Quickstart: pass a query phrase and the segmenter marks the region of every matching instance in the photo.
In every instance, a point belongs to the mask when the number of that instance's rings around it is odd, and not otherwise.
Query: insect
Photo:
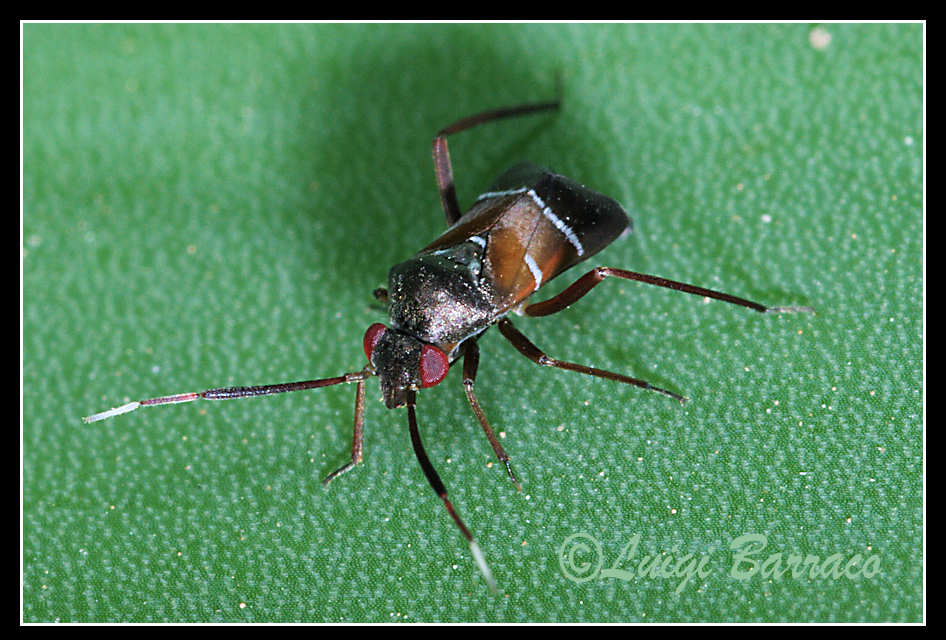
[[[498,177],[465,214],[460,212],[446,137],[490,121],[558,109],[559,100],[485,111],[457,121],[438,132],[433,142],[434,169],[448,229],[414,256],[390,268],[387,288],[376,289],[374,296],[388,305],[389,324],[373,323],[364,334],[363,344],[368,363],[361,370],[323,379],[258,386],[220,388],[141,400],[83,418],[84,422],[94,422],[147,406],[204,400],[254,397],[352,383],[357,384],[350,460],[323,480],[325,486],[362,462],[366,380],[377,375],[386,408],[406,407],[411,442],[422,471],[467,541],[473,557],[489,587],[495,590],[495,581],[479,546],[448,498],[447,491],[421,444],[415,409],[417,391],[442,383],[452,365],[462,358],[462,382],[470,407],[517,491],[522,488],[506,453],[478,402],[475,387],[479,358],[478,338],[494,324],[515,349],[536,364],[591,375],[655,391],[685,403],[686,397],[630,376],[552,358],[521,333],[508,318],[510,312],[532,316],[547,316],[567,308],[608,277],[634,280],[744,306],[762,313],[813,312],[810,307],[771,307],[720,292],[651,275],[602,266],[590,270],[556,296],[540,302],[530,302],[531,296],[553,278],[599,252],[632,226],[624,209],[614,200],[565,177],[529,163],[517,164]]]

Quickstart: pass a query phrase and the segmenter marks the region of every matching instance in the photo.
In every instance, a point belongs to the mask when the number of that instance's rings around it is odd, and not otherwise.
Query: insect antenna
[[[424,449],[418,430],[415,410],[416,396],[415,391],[409,391],[407,403],[410,435],[415,454],[427,479],[434,490],[442,500],[447,510],[468,542],[474,559],[491,590],[497,592],[497,586],[483,554],[468,528],[464,524],[448,498],[446,489],[429,459]]]
[[[374,374],[367,366],[364,370],[330,378],[268,385],[218,388],[199,392],[177,394],[136,401],[82,418],[83,422],[89,423],[130,412],[144,406],[189,402],[201,399],[215,400],[251,397],[305,390],[364,380]]]

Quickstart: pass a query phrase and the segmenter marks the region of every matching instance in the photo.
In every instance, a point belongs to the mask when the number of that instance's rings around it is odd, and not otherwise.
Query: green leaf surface
[[[917,621],[922,619],[923,25],[581,25],[25,24],[23,28],[23,620],[28,621]],[[154,407],[86,426],[79,417],[146,396],[330,376],[363,367],[363,330],[385,316],[370,292],[386,280],[387,270],[439,235],[444,226],[429,153],[437,129],[482,109],[552,97],[560,74],[565,88],[562,112],[491,124],[450,139],[459,197],[466,205],[508,165],[529,158],[624,202],[636,228],[592,261],[708,286],[770,304],[814,305],[818,315],[773,316],[637,283],[609,280],[563,314],[515,322],[554,357],[628,373],[691,397],[684,407],[661,395],[529,363],[493,330],[484,336],[477,390],[525,486],[517,494],[465,403],[458,370],[419,397],[418,415],[427,450],[492,567],[501,591],[492,595],[413,457],[404,410],[386,411],[370,381],[364,464],[323,491],[318,480],[349,456],[354,386],[260,399]],[[748,576],[733,576],[733,540],[754,533],[767,538]],[[771,574],[810,554],[828,571]],[[593,264],[584,264],[551,283],[541,297],[558,292]]]

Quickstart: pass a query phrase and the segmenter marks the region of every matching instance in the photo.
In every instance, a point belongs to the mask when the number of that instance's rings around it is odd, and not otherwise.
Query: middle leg
[[[687,401],[686,397],[655,386],[643,380],[620,374],[583,365],[558,360],[550,357],[537,347],[523,334],[516,329],[508,318],[503,318],[497,325],[503,336],[507,338],[519,352],[537,364],[544,366],[550,366],[566,370],[574,371],[623,383],[658,392],[673,398],[682,403]]]
[[[464,351],[463,372],[463,384],[469,402],[473,411],[481,425],[499,461],[504,463],[509,477],[516,487],[517,491],[521,491],[521,486],[511,466],[510,459],[496,436],[480,406],[474,391],[475,382],[479,359],[479,350],[475,339],[470,339],[467,343]]]

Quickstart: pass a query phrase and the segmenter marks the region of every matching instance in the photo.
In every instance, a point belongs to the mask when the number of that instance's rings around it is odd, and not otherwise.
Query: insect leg
[[[547,300],[529,305],[524,310],[525,314],[531,316],[543,316],[553,314],[566,308],[581,298],[604,279],[610,276],[639,281],[688,293],[716,299],[746,307],[762,313],[792,313],[799,312],[814,313],[814,308],[803,306],[782,306],[770,307],[728,294],[656,276],[607,267],[597,267],[580,278],[556,296]]]
[[[358,381],[355,406],[354,418],[352,452],[350,461],[327,476],[322,482],[323,487],[327,487],[330,482],[341,475],[349,471],[362,461],[363,457],[363,434],[365,403],[365,380],[363,379]]]
[[[425,451],[418,431],[415,411],[416,399],[416,392],[409,390],[407,402],[410,435],[415,454],[428,481],[434,490],[442,500],[447,510],[468,542],[473,557],[491,590],[496,591],[496,583],[481,551],[467,527],[463,523],[447,496],[447,491],[430,461]]]
[[[531,342],[526,336],[517,330],[507,318],[503,318],[497,325],[503,336],[507,338],[519,352],[537,364],[573,371],[637,386],[641,388],[658,392],[671,397],[683,403],[687,401],[686,397],[655,386],[643,380],[583,365],[557,360],[548,356]]]
[[[448,225],[455,223],[462,215],[455,191],[452,168],[449,153],[446,136],[471,128],[479,124],[510,117],[518,116],[540,111],[558,108],[560,104],[559,100],[549,102],[525,104],[515,106],[489,110],[461,119],[440,130],[433,141],[433,155],[435,174],[439,189],[442,204]]]
[[[474,391],[474,387],[479,360],[479,350],[475,339],[469,339],[466,344],[463,363],[463,384],[469,402],[473,411],[481,425],[497,457],[505,466],[509,477],[516,487],[517,491],[521,491],[521,486],[511,466],[510,459],[496,436],[480,406]]]
[[[380,287],[373,290],[373,296],[379,301],[383,303],[388,303],[388,292],[386,288]]]
[[[324,387],[344,383],[362,381],[375,374],[367,367],[362,371],[345,374],[337,377],[297,382],[245,387],[231,387],[211,389],[201,392],[184,393],[148,399],[129,403],[125,405],[82,418],[83,422],[90,423],[132,411],[140,407],[155,405],[189,402],[201,399],[218,400],[262,396]]]

